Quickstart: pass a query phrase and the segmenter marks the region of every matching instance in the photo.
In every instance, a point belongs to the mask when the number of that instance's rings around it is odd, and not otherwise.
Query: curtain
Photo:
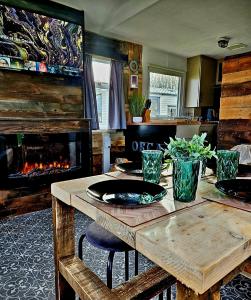
[[[98,115],[97,106],[96,95],[94,78],[93,73],[92,62],[92,58],[91,56],[86,54],[85,57],[84,78],[85,82],[84,87],[85,85],[85,116],[86,118],[90,118],[91,120],[92,129],[99,129]]]
[[[123,63],[118,61],[112,61],[111,64],[110,88],[109,91],[109,128],[112,129],[124,129],[126,128],[125,105],[123,85]]]

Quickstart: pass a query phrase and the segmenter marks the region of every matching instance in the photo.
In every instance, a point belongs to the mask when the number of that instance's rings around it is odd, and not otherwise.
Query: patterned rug
[[[54,271],[53,252],[52,229],[52,216],[51,209],[46,210],[24,215],[7,220],[0,220],[0,259],[1,263],[0,268],[0,300],[51,300],[55,299],[54,284]],[[221,291],[223,300],[246,300],[251,299],[251,281],[239,275],[229,284],[223,287]],[[84,245],[84,260],[89,267],[99,275],[102,280],[106,281],[106,272],[107,252],[91,247],[85,240]],[[125,261],[123,253],[116,253],[114,258],[113,281],[113,287],[124,281],[124,269],[120,263]],[[75,214],[76,222],[76,241],[91,221],[88,217],[78,212]],[[140,254],[139,259],[139,271],[143,271],[152,266],[152,263]],[[132,275],[134,268],[133,261],[133,251],[130,254],[130,271]],[[173,287],[173,299],[175,299],[175,287]]]

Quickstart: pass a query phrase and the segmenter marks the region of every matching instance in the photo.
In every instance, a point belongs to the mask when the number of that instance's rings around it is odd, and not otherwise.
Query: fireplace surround
[[[39,119],[0,119],[0,217],[4,217],[15,214],[19,214],[37,210],[51,206],[50,185],[53,182],[67,180],[91,175],[92,165],[92,139],[90,125],[90,121],[85,119],[51,119],[47,118]]]

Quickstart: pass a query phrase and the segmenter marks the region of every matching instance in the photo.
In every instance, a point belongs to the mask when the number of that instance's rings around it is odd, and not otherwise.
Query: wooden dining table
[[[59,266],[62,262],[62,258],[75,255],[74,214],[74,209],[78,210],[91,218],[106,229],[120,238],[177,279],[177,300],[196,299],[220,299],[220,287],[228,282],[238,274],[244,272],[249,277],[251,272],[251,211],[244,206],[239,208],[228,205],[229,197],[216,190],[214,183],[216,179],[212,176],[206,176],[199,183],[196,198],[193,202],[179,202],[173,200],[172,177],[168,176],[163,177],[160,184],[167,189],[167,194],[162,201],[145,207],[135,208],[120,207],[102,203],[88,196],[86,189],[92,184],[100,181],[111,180],[116,184],[116,180],[130,179],[142,181],[141,177],[128,175],[119,171],[105,174],[55,183],[51,187],[53,199],[54,237],[56,284],[56,291],[57,299],[65,299],[70,300],[75,298],[72,282],[67,281],[66,276]]]

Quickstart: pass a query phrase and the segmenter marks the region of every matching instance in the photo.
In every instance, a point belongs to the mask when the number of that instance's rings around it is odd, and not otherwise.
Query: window
[[[171,118],[175,117],[179,115],[180,101],[182,82],[182,75],[177,72],[174,72],[163,69],[153,68],[149,67],[149,98],[152,102],[151,107],[151,117],[158,119],[159,118]]]
[[[108,120],[109,98],[109,93],[110,71],[110,62],[109,60],[93,58],[93,62],[92,62],[96,93],[97,105],[98,114],[99,122],[100,129],[107,129],[108,127]]]

